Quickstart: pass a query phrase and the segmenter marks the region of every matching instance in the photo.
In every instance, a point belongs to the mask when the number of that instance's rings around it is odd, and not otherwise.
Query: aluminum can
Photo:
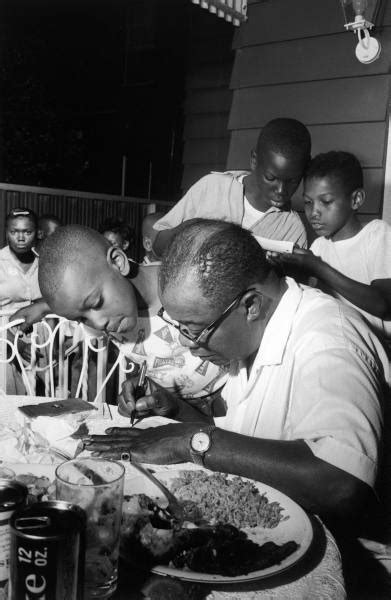
[[[28,492],[27,487],[16,481],[8,479],[0,479],[0,600],[6,600],[8,596],[9,562],[10,564],[10,518],[13,512],[25,504]]]
[[[11,536],[9,600],[83,600],[83,588],[86,516],[81,508],[63,501],[41,502],[17,511],[13,514],[10,523]]]

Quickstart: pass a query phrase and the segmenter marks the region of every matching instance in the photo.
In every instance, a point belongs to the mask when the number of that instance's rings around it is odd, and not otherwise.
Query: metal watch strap
[[[210,446],[209,447],[205,452],[200,453],[195,451],[191,446],[191,440],[190,441],[190,455],[193,462],[198,465],[203,466],[204,466],[204,458],[207,451],[209,450]],[[195,434],[201,432],[207,433],[212,441],[211,434],[217,429],[215,425],[209,425],[199,429],[198,431],[193,434],[191,439],[192,439]]]

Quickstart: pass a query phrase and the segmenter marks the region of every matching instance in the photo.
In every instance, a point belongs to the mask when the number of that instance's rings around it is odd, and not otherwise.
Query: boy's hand
[[[295,246],[292,253],[281,253],[270,251],[266,252],[266,258],[271,264],[280,265],[290,265],[311,271],[319,260],[319,258],[312,253],[312,251]]]
[[[118,411],[121,416],[130,417],[135,414],[136,418],[144,417],[151,414],[168,417],[174,417],[178,411],[178,403],[175,395],[160,387],[153,390],[151,394],[141,397],[136,400],[135,395],[135,391],[137,382],[136,378],[125,380],[122,386],[122,391],[118,399]]]
[[[43,299],[40,299],[27,306],[20,309],[16,312],[10,317],[10,321],[20,319],[24,319],[24,323],[22,323],[18,326],[21,331],[25,332],[29,332],[31,329],[33,324],[38,322],[42,320],[44,316],[50,312],[49,307]]]

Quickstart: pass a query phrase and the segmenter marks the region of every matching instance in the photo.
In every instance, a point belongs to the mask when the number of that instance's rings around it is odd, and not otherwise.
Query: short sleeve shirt
[[[304,440],[315,456],[353,475],[371,486],[375,483],[382,437],[383,418],[380,401],[382,394],[384,378],[388,376],[389,365],[383,347],[358,312],[316,289],[300,285],[287,278],[288,288],[266,328],[249,377],[243,363],[233,365],[223,395],[227,405],[227,415],[215,420],[217,425],[227,430],[254,437],[282,440]]]
[[[0,307],[3,309],[9,309],[15,311],[34,300],[41,297],[38,281],[38,258],[35,259],[26,273],[21,267],[19,262],[10,250],[8,245],[0,250]]]
[[[350,278],[365,284],[370,285],[372,281],[391,278],[391,227],[384,221],[376,219],[368,223],[354,236],[346,240],[334,241],[321,236],[312,243],[311,249],[314,254],[321,257],[323,261]],[[356,307],[365,317],[379,336],[391,340],[391,321],[378,318]],[[336,292],[332,293],[345,303],[350,304],[345,298]]]

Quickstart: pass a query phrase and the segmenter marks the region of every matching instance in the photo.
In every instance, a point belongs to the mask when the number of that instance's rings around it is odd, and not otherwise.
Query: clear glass
[[[67,501],[77,505],[85,510],[87,517],[84,600],[109,598],[115,591],[117,586],[118,570],[119,541],[122,512],[124,477],[125,471],[123,465],[113,460],[94,458],[80,458],[65,462],[58,466],[56,470],[56,499]]]

